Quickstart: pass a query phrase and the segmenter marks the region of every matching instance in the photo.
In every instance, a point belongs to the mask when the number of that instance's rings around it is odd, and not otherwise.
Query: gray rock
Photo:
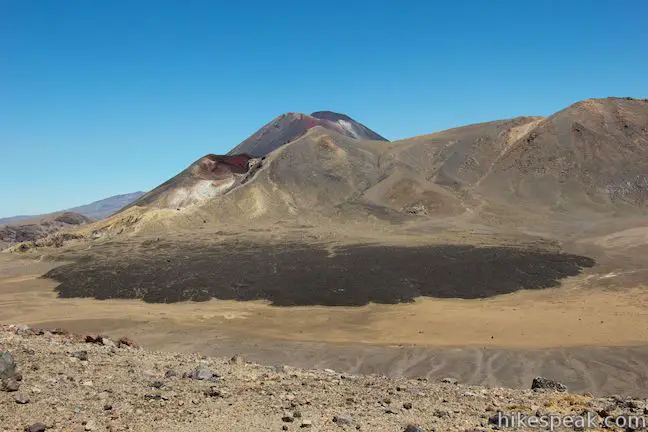
[[[449,411],[440,409],[436,409],[433,414],[435,417],[442,418],[446,418],[450,416],[450,415]]]
[[[24,395],[20,394],[14,397],[14,401],[19,404],[26,404],[30,402],[29,398]]]
[[[339,426],[341,427],[345,426],[349,426],[356,427],[359,425],[357,421],[352,418],[348,416],[342,415],[337,415],[333,417],[333,422]]]
[[[157,393],[152,393],[150,394],[145,394],[144,397],[145,399],[150,400],[168,400],[168,397],[164,395]]]
[[[0,379],[11,378],[15,375],[16,369],[16,364],[10,352],[2,352],[0,355]]]
[[[403,404],[403,408],[407,409],[408,410],[412,409],[413,406],[411,402],[406,402]]]
[[[13,378],[9,378],[7,379],[3,379],[1,383],[0,388],[3,391],[10,392],[14,392],[19,390],[20,384],[18,381]]]
[[[310,428],[312,425],[312,421],[310,420],[303,420],[300,426],[302,428]]]
[[[161,381],[156,381],[158,380],[154,381],[149,385],[153,388],[159,389],[163,387],[164,387],[164,383]]]
[[[442,384],[443,383],[456,385],[457,383],[458,385],[458,380],[454,378],[448,377],[441,379]]]
[[[410,424],[405,427],[404,432],[425,432],[425,430],[419,426],[411,424]]]
[[[225,392],[225,391],[212,386],[209,390],[204,391],[205,396],[212,397],[216,397],[223,398],[227,397],[227,392]]]
[[[537,391],[547,391],[566,392],[568,388],[563,384],[557,381],[542,377],[537,377],[533,379],[531,387],[532,390]]]
[[[71,358],[72,357],[76,358],[82,361],[87,361],[88,359],[88,352],[85,350],[81,350],[83,351],[78,351],[71,354]]]
[[[25,325],[20,325],[18,326],[17,326],[15,331],[17,335],[24,336],[28,336],[33,334],[33,332],[31,328],[29,326]]]
[[[173,370],[167,370],[165,373],[165,377],[168,378],[175,377],[177,376],[177,372]]]
[[[215,381],[220,377],[215,373],[207,368],[202,366],[198,366],[192,371],[183,375],[186,378],[194,379],[199,380],[211,380]]]
[[[28,432],[45,432],[47,428],[43,423],[35,423],[25,428],[25,431]]]

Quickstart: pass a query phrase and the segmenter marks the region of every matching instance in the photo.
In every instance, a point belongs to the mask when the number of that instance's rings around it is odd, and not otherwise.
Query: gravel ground
[[[0,326],[0,431],[259,431],[341,431],[345,430],[426,432],[435,431],[483,431],[497,429],[497,413],[535,415],[589,415],[601,424],[605,416],[622,422],[632,416],[642,418],[647,414],[645,401],[615,396],[607,398],[594,398],[588,394],[571,394],[550,380],[537,380],[538,390],[519,390],[465,386],[449,378],[438,382],[421,379],[397,379],[380,376],[346,376],[331,370],[300,370],[281,365],[267,366],[249,363],[239,356],[229,358],[210,358],[198,355],[151,352],[137,347],[129,339],[115,340],[95,335],[74,335],[61,331],[43,331],[21,326]],[[644,430],[636,426],[606,430]],[[512,430],[547,430],[521,427]]]

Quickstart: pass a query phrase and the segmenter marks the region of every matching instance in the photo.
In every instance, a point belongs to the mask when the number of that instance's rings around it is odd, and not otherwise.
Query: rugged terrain
[[[301,128],[300,133],[277,146],[263,131],[273,125],[262,127],[254,144],[237,146],[228,156],[207,155],[118,214],[93,227],[95,236],[121,232],[192,229],[203,224],[214,225],[230,224],[266,226],[284,223],[315,226],[359,224],[390,231],[394,225],[429,232],[432,227],[449,226],[471,229],[513,227],[521,234],[529,232],[559,237],[588,229],[619,217],[642,217],[645,213],[645,174],[648,170],[648,101],[625,98],[607,98],[579,102],[547,118],[525,117],[467,126],[399,141],[368,140],[316,124]],[[290,127],[280,122],[274,132],[286,134]]]
[[[0,423],[5,431],[157,431],[268,431],[295,430],[340,431],[347,430],[420,432],[431,431],[485,431],[504,425],[517,414],[540,416],[586,416],[596,425],[625,425],[634,418],[638,426],[648,412],[644,401],[621,396],[597,398],[589,394],[570,394],[562,384],[548,379],[537,378],[527,384],[528,391],[463,385],[452,377],[439,380],[392,378],[376,375],[365,376],[340,373],[333,370],[303,370],[282,365],[264,366],[247,362],[245,358],[235,353],[226,358],[214,358],[190,354],[151,352],[140,349],[128,338],[112,339],[96,335],[79,336],[58,331],[33,330],[25,326],[2,326],[0,330],[2,389],[0,393]],[[516,430],[534,430],[519,426]],[[637,426],[629,430],[646,430]]]
[[[78,213],[66,212],[30,219],[26,219],[14,224],[0,225],[0,250],[4,249],[16,243],[31,242],[44,238],[59,231],[67,228],[76,227],[90,223],[92,219]]]
[[[62,296],[91,296],[97,298],[136,298],[164,302],[211,299],[268,300],[278,305],[353,305],[408,302],[420,296],[451,298],[482,298],[523,289],[537,289],[557,286],[563,278],[580,274],[585,267],[612,268],[620,260],[586,238],[613,233],[618,227],[639,227],[645,215],[642,186],[632,182],[648,171],[648,101],[612,98],[579,102],[547,118],[525,117],[468,126],[396,142],[360,139],[364,135],[347,133],[310,123],[297,138],[276,148],[265,130],[270,127],[275,134],[291,132],[293,114],[255,133],[254,147],[248,140],[226,155],[207,155],[112,217],[74,232],[76,238],[95,240],[94,249],[60,255],[73,262],[47,274],[63,284],[57,289]],[[237,154],[239,148],[256,155]],[[257,261],[254,266],[246,265],[253,256]]]
[[[579,391],[641,395],[648,379],[648,293],[646,282],[648,251],[644,176],[648,169],[648,101],[621,97],[582,101],[548,117],[521,117],[462,127],[400,141],[366,140],[313,122],[286,143],[273,139],[287,131],[283,123],[260,138],[247,154],[207,155],[110,218],[71,231],[66,241],[43,241],[19,248],[23,255],[7,254],[0,283],[0,322],[21,322],[46,328],[61,327],[85,331],[117,331],[133,335],[155,349],[221,354],[239,350],[259,362],[280,362],[302,367],[334,367],[343,371],[438,378],[454,371],[464,383],[526,387],[535,374],[553,376]]]
[[[55,212],[51,214],[33,215],[24,215],[0,218],[0,225],[17,224],[20,222],[31,219],[36,219],[51,216],[55,214],[66,212],[78,213],[88,218],[96,220],[105,218],[110,216],[142,195],[145,192],[134,192],[129,194],[116,195],[87,204]]]
[[[111,215],[141,196],[144,192],[135,192],[133,193],[114,196],[85,205],[49,214],[34,216],[23,215],[19,216],[0,218],[0,251],[14,244],[39,240],[65,229],[80,226]],[[47,241],[43,244],[53,244]]]

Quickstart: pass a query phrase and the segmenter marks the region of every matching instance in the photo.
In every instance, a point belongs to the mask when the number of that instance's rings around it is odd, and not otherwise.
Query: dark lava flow
[[[203,249],[188,247],[157,247],[127,258],[88,256],[52,270],[44,276],[62,282],[56,289],[60,297],[93,297],[98,299],[121,298],[140,298],[148,302],[206,301],[210,298],[244,300],[266,299],[278,306],[300,305],[357,306],[369,303],[394,303],[409,302],[419,296],[472,299],[489,297],[522,289],[539,289],[557,286],[562,278],[579,274],[583,267],[592,267],[596,262],[588,257],[529,249],[451,245],[416,247],[372,246],[351,246],[340,248],[331,256],[328,251],[313,246],[295,245],[270,246],[241,243]]]

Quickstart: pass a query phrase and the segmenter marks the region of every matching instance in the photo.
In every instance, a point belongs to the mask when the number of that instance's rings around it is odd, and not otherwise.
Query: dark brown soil
[[[410,247],[355,245],[342,247],[332,253],[322,248],[297,244],[263,245],[248,243],[232,243],[220,246],[174,245],[154,242],[145,244],[139,254],[129,254],[127,259],[102,254],[96,250],[90,255],[78,257],[75,262],[53,269],[45,275],[62,283],[56,288],[61,297],[140,298],[148,302],[206,301],[211,298],[243,300],[267,300],[278,306],[304,305],[357,306],[373,302],[390,304],[408,302],[419,296],[472,299],[488,297],[524,289],[539,289],[557,286],[562,278],[579,274],[583,267],[592,267],[596,262],[588,257],[538,250],[501,247],[477,247],[461,245]]]

